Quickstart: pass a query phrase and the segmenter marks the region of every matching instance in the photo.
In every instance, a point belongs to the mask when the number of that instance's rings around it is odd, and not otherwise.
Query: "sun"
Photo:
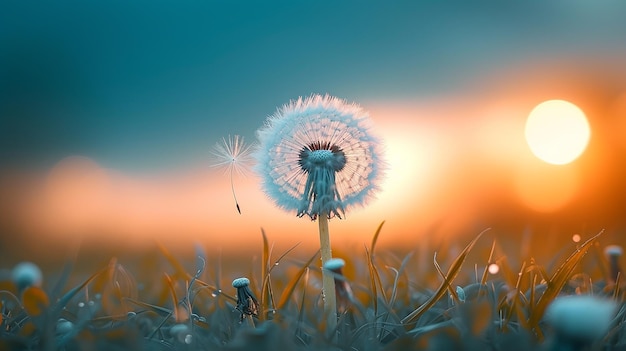
[[[584,112],[574,104],[563,100],[548,100],[537,105],[530,113],[526,122],[525,133],[526,140],[533,154],[540,159],[548,163],[558,165],[568,164],[580,156],[587,146],[590,138],[590,127]]]

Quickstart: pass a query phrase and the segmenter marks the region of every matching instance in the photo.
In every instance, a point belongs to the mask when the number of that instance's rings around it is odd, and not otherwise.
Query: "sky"
[[[537,231],[585,232],[585,236],[604,226],[617,233],[624,225],[619,208],[626,203],[622,185],[626,107],[626,53],[624,1],[455,1],[356,1],[274,1],[188,1],[173,3],[161,1],[57,1],[43,4],[9,1],[0,3],[0,188],[4,192],[1,245],[9,245],[17,231],[27,238],[45,230],[64,233],[110,231],[130,234],[128,241],[145,242],[138,232],[189,231],[185,241],[211,241],[225,247],[237,246],[228,235],[234,234],[246,241],[258,240],[260,227],[292,244],[292,231],[311,231],[301,240],[315,243],[315,226],[278,209],[264,196],[254,175],[234,179],[244,214],[234,213],[228,178],[209,169],[210,150],[221,138],[237,134],[251,142],[267,117],[292,99],[316,93],[329,94],[361,104],[368,111],[387,147],[390,171],[379,198],[335,225],[337,232],[355,242],[369,237],[383,219],[391,241],[409,237],[422,238],[430,232],[474,234],[491,225],[504,231],[536,226]],[[546,166],[529,154],[519,132],[530,109],[546,99],[567,99],[582,108],[591,122],[592,138],[587,151],[572,165],[561,167]],[[529,189],[543,189],[538,196],[553,199],[557,205],[529,206]],[[113,201],[118,211],[113,214],[103,198]],[[176,240],[164,232],[162,240]]]

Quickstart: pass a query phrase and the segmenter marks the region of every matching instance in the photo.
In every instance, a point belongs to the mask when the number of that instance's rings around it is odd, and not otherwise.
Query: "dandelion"
[[[616,245],[610,245],[605,247],[604,252],[607,257],[609,261],[610,269],[610,278],[614,284],[621,273],[621,269],[619,263],[619,258],[623,255],[623,250],[620,246]]]
[[[14,284],[21,290],[31,286],[40,287],[43,280],[43,276],[41,271],[39,267],[34,263],[25,261],[17,264],[12,270],[11,274]]]
[[[553,301],[546,311],[545,320],[553,327],[556,339],[553,342],[553,350],[582,350],[586,349],[596,341],[600,340],[608,332],[612,319],[617,307],[613,301],[592,296],[574,295],[570,296],[559,297]]]
[[[232,286],[237,289],[237,308],[241,313],[241,321],[243,321],[244,317],[248,318],[249,323],[254,327],[254,321],[252,320],[252,316],[258,316],[258,300],[257,300],[249,287],[250,282],[248,278],[242,277],[233,280]]]
[[[337,308],[340,313],[344,312],[349,307],[351,302],[354,301],[353,291],[349,283],[346,278],[343,274],[342,270],[345,265],[345,261],[340,258],[332,258],[324,264],[323,268],[332,272],[334,277],[336,298],[337,300]]]
[[[314,95],[304,99],[300,98],[285,105],[267,120],[266,125],[257,132],[260,144],[255,156],[257,163],[256,170],[262,178],[263,188],[279,207],[294,212],[300,217],[307,216],[314,220],[318,219],[321,247],[322,265],[332,258],[328,229],[328,219],[335,217],[342,218],[348,208],[366,203],[379,188],[383,167],[379,140],[371,134],[370,120],[366,112],[359,106],[331,96]],[[329,330],[333,329],[336,324],[336,303],[335,298],[333,277],[323,271],[323,293],[326,312],[329,317]]]
[[[243,176],[249,168],[252,161],[251,153],[252,153],[253,146],[245,143],[244,138],[238,135],[230,136],[229,134],[228,139],[223,138],[221,142],[216,143],[216,144],[211,152],[215,160],[211,166],[224,168],[229,175],[232,193],[238,213],[241,214],[241,210],[236,195],[234,187],[233,176],[235,172]]]

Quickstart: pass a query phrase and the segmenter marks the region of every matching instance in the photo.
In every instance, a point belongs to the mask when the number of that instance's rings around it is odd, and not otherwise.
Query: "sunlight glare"
[[[535,156],[548,163],[558,165],[570,163],[580,156],[588,144],[590,136],[590,127],[584,112],[577,106],[567,101],[561,100],[549,100],[541,103],[534,108],[529,115],[526,123],[525,134],[528,145]]]

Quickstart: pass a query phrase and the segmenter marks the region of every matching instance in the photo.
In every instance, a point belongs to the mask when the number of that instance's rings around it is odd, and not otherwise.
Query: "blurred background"
[[[357,1],[275,2],[231,1],[193,1],[173,3],[136,0],[103,2],[61,1],[35,4],[16,1],[0,2],[0,258],[5,266],[25,259],[43,264],[77,258],[92,259],[154,248],[157,241],[174,250],[193,250],[194,243],[228,256],[261,250],[261,227],[278,249],[299,244],[306,256],[318,245],[317,223],[277,209],[263,193],[256,175],[233,177],[242,214],[235,209],[228,173],[210,167],[211,149],[227,135],[242,135],[250,144],[267,117],[288,101],[315,93],[328,94],[361,104],[370,114],[378,134],[384,141],[389,170],[378,197],[363,207],[350,210],[345,220],[330,220],[333,245],[338,252],[361,251],[384,219],[380,246],[431,253],[440,245],[461,246],[485,228],[492,228],[489,235],[514,252],[549,257],[555,249],[605,230],[603,244],[624,243],[626,198],[626,40],[626,2],[620,0],[434,1],[402,1],[387,3]],[[541,120],[559,119],[532,129],[527,119],[538,105],[547,100],[565,100],[584,112],[583,120],[574,118],[566,102],[545,113]],[[541,153],[557,150],[556,161]]]

